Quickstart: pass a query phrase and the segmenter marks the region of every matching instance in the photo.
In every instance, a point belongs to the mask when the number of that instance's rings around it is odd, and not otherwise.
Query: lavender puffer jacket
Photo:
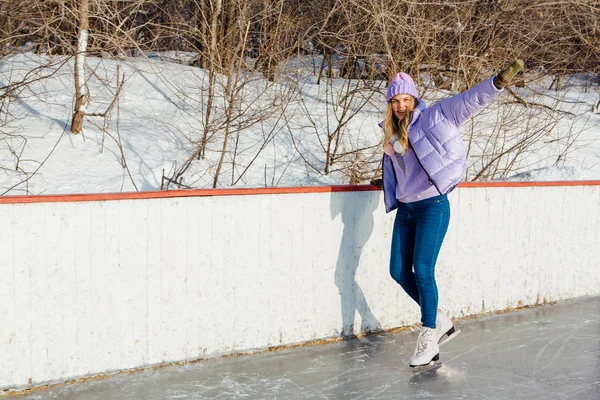
[[[449,192],[464,179],[466,168],[466,150],[460,134],[459,127],[469,118],[497,97],[501,91],[495,87],[491,78],[464,92],[442,100],[427,109],[422,100],[418,99],[418,105],[413,114],[412,121],[408,129],[409,142],[422,166],[440,193],[445,194]],[[390,212],[399,206],[395,195],[397,182],[391,158],[384,153],[383,162],[383,186],[386,211]]]

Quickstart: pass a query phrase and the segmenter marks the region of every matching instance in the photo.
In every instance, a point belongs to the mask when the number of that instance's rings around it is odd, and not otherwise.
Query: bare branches
[[[168,161],[175,167],[165,177],[164,187],[190,187],[200,180],[204,186],[234,185],[244,183],[270,146],[275,146],[279,135],[289,135],[290,151],[314,177],[344,179],[352,183],[368,180],[380,161],[378,140],[361,138],[363,128],[354,124],[361,112],[369,113],[378,118],[380,99],[388,79],[401,70],[412,74],[427,101],[435,101],[441,90],[446,95],[459,92],[494,74],[507,60],[524,57],[529,74],[518,85],[522,88],[548,74],[556,77],[551,86],[557,99],[509,88],[495,127],[483,129],[474,124],[469,135],[470,160],[469,179],[490,179],[504,176],[551,135],[560,118],[577,118],[581,113],[562,106],[570,100],[560,97],[571,74],[585,72],[593,76],[585,90],[596,91],[600,72],[600,6],[597,0],[503,0],[499,1],[467,0],[423,1],[391,0],[145,0],[119,1],[89,0],[87,46],[83,52],[78,37],[79,7],[85,3],[79,0],[0,0],[0,58],[8,57],[18,51],[34,51],[49,57],[50,73],[45,66],[13,81],[2,82],[0,112],[7,121],[10,101],[35,80],[49,78],[76,54],[125,62],[136,57],[165,57],[165,52],[185,53],[196,80],[179,85],[174,77],[160,75],[159,80],[170,92],[160,94],[169,98],[179,114],[171,118],[194,121],[188,125],[161,121],[164,116],[156,115],[157,123],[167,125],[187,146],[185,155]],[[123,81],[118,78],[115,96],[103,112],[88,112],[86,117],[103,117],[102,138],[111,137],[121,150],[121,167],[127,167],[119,133],[110,122],[124,90]],[[84,100],[91,104],[102,95],[85,93],[85,84],[96,83],[97,76],[77,74],[75,116],[81,121]],[[18,133],[8,131],[0,122],[0,133],[11,140],[14,157],[21,158]],[[567,137],[552,137],[567,142],[562,161],[581,138],[574,132]],[[303,56],[312,57],[314,69],[310,78],[300,64]],[[527,125],[528,132],[520,125],[534,112],[536,124]],[[316,154],[308,154],[303,141],[310,142]],[[371,121],[363,129],[374,137]],[[271,182],[285,179],[273,171]],[[318,88],[304,91],[306,82]],[[587,106],[597,112],[600,102]],[[292,159],[285,159],[286,171]],[[105,88],[115,85],[103,82]]]

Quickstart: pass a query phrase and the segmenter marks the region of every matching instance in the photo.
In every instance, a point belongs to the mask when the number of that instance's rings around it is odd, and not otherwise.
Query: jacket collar
[[[413,125],[418,119],[426,108],[426,104],[424,100],[420,99],[417,99],[417,105],[415,109],[412,113],[411,120],[409,127]]]

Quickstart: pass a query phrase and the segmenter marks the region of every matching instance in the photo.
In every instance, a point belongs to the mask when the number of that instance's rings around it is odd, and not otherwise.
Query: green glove
[[[509,82],[522,70],[524,66],[524,62],[519,59],[515,60],[498,74],[493,81],[494,85],[499,89],[501,89],[508,85]]]

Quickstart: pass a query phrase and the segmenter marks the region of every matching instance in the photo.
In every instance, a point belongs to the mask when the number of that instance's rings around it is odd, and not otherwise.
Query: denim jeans
[[[421,308],[421,321],[424,327],[435,328],[436,317],[438,304],[438,293],[435,278],[435,264],[448,227],[450,216],[450,207],[446,194],[410,203],[401,203],[397,210],[394,224],[391,249],[390,272],[392,277]]]

